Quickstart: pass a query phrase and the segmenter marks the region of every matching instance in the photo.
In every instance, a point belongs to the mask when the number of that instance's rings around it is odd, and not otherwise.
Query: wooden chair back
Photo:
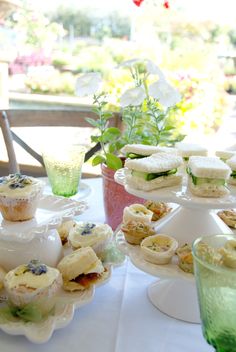
[[[85,109],[80,111],[72,110],[74,111],[60,110],[0,110],[0,124],[8,156],[8,169],[10,173],[20,172],[20,167],[17,162],[16,152],[15,151],[13,141],[17,143],[44,167],[42,156],[35,151],[12,130],[12,127],[88,127],[92,126],[86,121],[86,117],[97,119],[97,115],[89,109]],[[121,128],[121,116],[116,112],[110,121],[110,126]],[[85,154],[85,161],[87,161],[94,153],[100,149],[100,145],[98,143]]]

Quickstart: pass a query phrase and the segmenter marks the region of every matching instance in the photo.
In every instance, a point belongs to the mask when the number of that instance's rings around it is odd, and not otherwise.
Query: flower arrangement
[[[102,91],[102,76],[98,73],[90,73],[79,76],[76,83],[76,92],[78,96],[93,95],[93,110],[98,117],[97,119],[87,118],[87,121],[98,130],[98,134],[91,137],[92,142],[100,143],[102,152],[95,156],[92,162],[93,166],[104,163],[112,169],[116,170],[122,167],[122,161],[119,155],[119,151],[124,145],[129,144],[137,143],[149,145],[172,145],[176,142],[181,140],[185,137],[177,132],[175,127],[168,123],[168,118],[175,108],[177,103],[181,101],[181,96],[177,90],[169,84],[160,68],[150,60],[146,59],[132,59],[124,62],[117,67],[120,69],[128,69],[131,75],[131,88],[126,89],[120,97],[120,103],[123,126],[122,130],[109,126],[109,119],[113,116],[112,112],[108,110],[108,103],[109,99],[108,94]]]

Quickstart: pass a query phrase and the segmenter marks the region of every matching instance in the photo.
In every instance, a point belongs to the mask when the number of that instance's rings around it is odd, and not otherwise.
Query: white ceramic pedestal
[[[186,178],[183,182],[183,184],[175,187],[169,187],[147,192],[140,190],[133,189],[125,184],[125,169],[121,169],[116,172],[115,177],[116,182],[124,186],[126,191],[139,197],[150,200],[176,203],[181,205],[158,222],[155,227],[158,233],[163,233],[175,237],[180,245],[187,243],[191,244],[196,238],[208,235],[225,233],[230,235],[232,232],[229,228],[216,214],[216,209],[224,209],[236,207],[236,187],[230,188],[230,194],[222,198],[204,198],[193,196],[188,189]],[[196,287],[193,275],[184,273],[176,264],[160,265],[155,265],[147,262],[142,258],[142,254],[138,246],[132,246],[127,243],[120,231],[117,241],[119,248],[128,254],[133,264],[140,269],[154,276],[161,278],[148,288],[148,296],[152,303],[162,312],[170,316],[187,322],[196,323],[200,322],[198,305],[197,300]]]
[[[150,285],[147,290],[149,298],[153,305],[159,309],[162,312],[174,318],[188,322],[195,323],[200,323],[200,319],[197,299],[197,295],[195,283],[190,281],[175,279],[159,279],[158,281]]]

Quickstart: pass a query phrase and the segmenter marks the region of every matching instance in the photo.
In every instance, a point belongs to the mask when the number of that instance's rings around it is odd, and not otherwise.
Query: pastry
[[[231,268],[236,269],[236,240],[228,240],[224,245],[224,246],[220,251],[220,252],[222,256],[222,261],[225,266]]]
[[[189,186],[191,193],[197,196],[202,197],[212,197],[216,198],[226,196],[229,192],[226,186],[226,182],[229,177],[231,172],[230,167],[218,158],[216,157],[191,156],[188,163],[187,170],[189,177]]]
[[[4,278],[6,274],[5,270],[1,267],[0,268],[0,291],[2,289],[4,285],[3,282]]]
[[[226,163],[231,169],[230,178],[229,176],[228,183],[232,185],[236,185],[236,155],[234,155],[234,156],[227,160]]]
[[[144,239],[141,243],[141,251],[143,255],[145,260],[154,264],[165,264],[169,263],[172,257],[173,257],[178,246],[178,243],[173,237],[161,234],[158,234],[151,236]]]
[[[170,147],[155,146],[140,144],[126,144],[121,150],[122,154],[123,154],[128,158],[133,159],[146,157],[156,153],[164,152],[166,153],[177,154],[177,149]]]
[[[225,162],[229,159],[235,155],[236,155],[236,151],[219,150],[218,150],[215,153],[215,155],[221,159],[221,160]]]
[[[170,212],[172,208],[167,204],[163,202],[156,202],[149,200],[150,201],[146,201],[144,204],[145,207],[153,212],[152,221],[157,221],[163,217]]]
[[[23,264],[12,270],[7,273],[4,279],[4,286],[7,293],[9,299],[12,304],[18,307],[24,306],[30,303],[42,302],[43,305],[52,298],[53,298],[60,288],[62,284],[62,279],[59,270],[52,268],[41,263],[37,260],[32,260],[27,264]]]
[[[184,244],[183,246],[179,247],[176,251],[176,253],[178,257],[178,264],[181,269],[185,272],[189,273],[193,273],[193,257],[191,247],[189,244]]]
[[[179,167],[182,165],[182,158],[178,156],[169,153],[159,152],[150,156],[139,159],[127,159],[125,163],[126,173],[126,182],[129,187],[140,190],[149,191],[165,187],[168,187],[180,184],[182,180],[182,176],[177,172]]]
[[[218,212],[217,214],[225,223],[227,225],[232,228],[236,228],[236,211],[234,209],[231,209],[227,210],[223,210]]]
[[[132,205],[125,207],[123,211],[123,222],[124,224],[128,222],[133,221],[147,223],[151,223],[153,214],[153,212],[147,209],[144,205],[140,204],[132,204]]]
[[[43,187],[43,182],[35,178],[17,173],[16,174],[12,174],[0,178],[0,210],[4,219],[11,221],[22,221],[32,219],[34,216],[42,193]]]
[[[103,266],[101,261],[91,247],[83,247],[64,257],[58,264],[58,268],[62,275],[63,279],[63,288],[67,291],[71,291],[84,290],[104,279],[108,274]]]
[[[129,221],[128,223],[122,224],[121,229],[124,234],[126,241],[131,244],[139,245],[143,239],[149,236],[151,236],[155,234],[155,232],[153,228],[150,224],[138,221]]]
[[[178,153],[183,159],[183,160],[187,162],[191,156],[207,156],[207,152],[208,152],[206,148],[198,144],[188,143],[182,142],[178,142],[180,143],[176,143],[176,147],[178,151]]]
[[[69,232],[76,226],[76,221],[72,220],[68,220],[70,221],[63,222],[57,229],[58,232],[62,242],[62,245],[65,245],[68,241]]]
[[[69,233],[68,240],[71,245],[72,245],[73,249],[77,249],[83,247],[91,247],[95,251],[97,255],[100,255],[104,250],[107,245],[112,238],[113,232],[110,226],[106,224],[95,223],[87,222],[78,222],[75,227],[74,225]]]

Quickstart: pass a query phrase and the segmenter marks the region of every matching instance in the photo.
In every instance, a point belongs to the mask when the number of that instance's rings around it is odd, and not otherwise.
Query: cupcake
[[[104,250],[111,239],[113,234],[113,232],[110,226],[106,224],[95,223],[85,222],[78,222],[71,230],[69,233],[68,240],[71,245],[74,249],[85,247],[90,247],[94,250],[97,255],[100,255]]]
[[[147,209],[153,212],[152,221],[157,221],[163,217],[170,212],[172,208],[168,206],[169,205],[163,202],[156,202],[149,200],[145,202],[144,205]]]
[[[122,224],[121,229],[124,234],[126,241],[131,244],[138,245],[140,244],[143,239],[149,236],[151,236],[155,234],[153,227],[149,224],[138,221],[139,222],[133,221],[129,221],[128,223]]]
[[[12,270],[7,273],[4,279],[4,286],[10,302],[15,306],[22,307],[31,303],[38,303],[42,305],[42,309],[45,309],[45,304],[53,298],[60,288],[62,284],[62,280],[60,272],[56,268],[52,268],[41,263],[37,260],[32,260],[27,264],[23,264]]]
[[[178,246],[178,243],[173,237],[161,234],[158,234],[144,239],[141,243],[141,251],[143,255],[145,260],[154,264],[168,264],[173,256],[174,256],[176,250]]]
[[[103,280],[108,276],[108,272],[106,270],[103,266],[101,261],[91,247],[85,247],[81,248],[66,256],[58,263],[58,268],[62,275],[63,279],[63,288],[67,291],[71,291],[84,290],[89,288],[93,285]]]
[[[0,178],[0,210],[4,219],[11,221],[20,221],[29,220],[33,218],[35,214],[39,200],[41,196],[43,188],[43,182],[39,180],[32,177],[23,175],[16,173],[17,174],[12,174]]]
[[[76,226],[76,221],[72,220],[68,220],[70,221],[63,222],[57,229],[58,232],[61,239],[62,245],[64,245],[69,242],[68,241],[69,232]]]
[[[132,205],[125,207],[123,213],[123,223],[126,223],[132,221],[147,223],[150,223],[152,220],[153,212],[146,208],[144,205],[140,204],[132,204]]]

